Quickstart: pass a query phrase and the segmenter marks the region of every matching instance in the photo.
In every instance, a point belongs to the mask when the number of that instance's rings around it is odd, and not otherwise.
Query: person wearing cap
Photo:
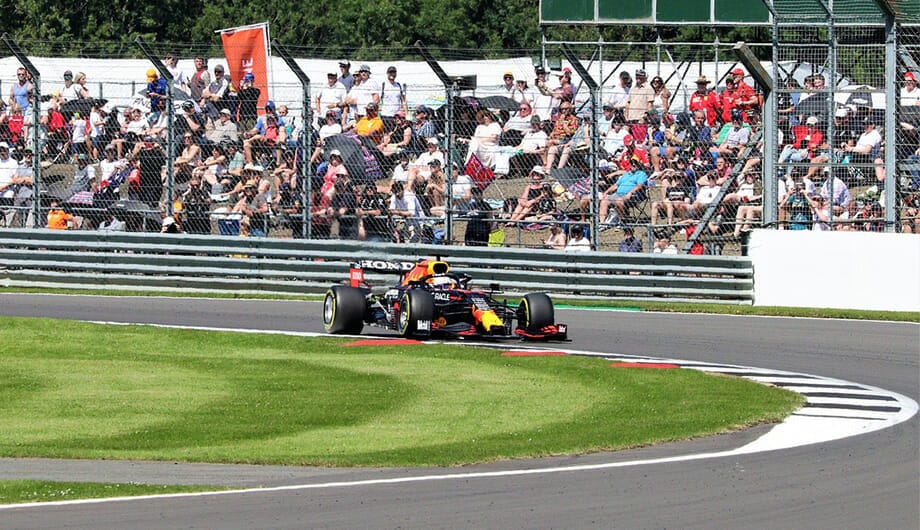
[[[338,62],[339,71],[340,71],[337,81],[345,87],[346,92],[351,90],[355,80],[355,76],[350,71],[351,62],[347,59],[343,59]]]
[[[150,103],[150,109],[153,111],[158,108],[160,100],[165,101],[167,97],[167,83],[165,79],[160,76],[155,68],[150,67],[146,71],[146,96]]]
[[[392,239],[387,216],[388,210],[388,199],[378,191],[377,186],[372,183],[368,183],[361,194],[356,211],[358,218],[358,239],[374,242],[387,242]]]
[[[544,67],[538,66],[535,70],[535,76],[531,102],[534,113],[544,120],[549,120],[552,116],[553,110],[558,106],[553,94],[546,84],[546,78],[547,72]]]
[[[245,131],[250,129],[254,126],[258,116],[258,102],[261,95],[261,89],[256,86],[256,80],[253,72],[246,72],[241,80],[238,92],[239,110],[239,130]],[[231,120],[235,117],[231,114]]]
[[[548,172],[542,165],[536,165],[530,170],[529,177],[530,182],[525,186],[518,198],[517,205],[509,219],[511,221],[520,221],[525,219],[534,209],[542,199],[553,194],[551,190],[547,193],[544,184]]]
[[[265,237],[267,229],[267,215],[269,211],[269,202],[266,196],[265,188],[260,189],[260,182],[256,176],[244,183],[242,187],[242,193],[239,199],[231,211],[235,213],[239,213],[243,215],[240,225],[247,225],[250,235],[257,237]],[[261,167],[256,168],[261,177]],[[252,173],[257,171],[255,169],[246,173]]]
[[[421,196],[424,210],[432,216],[439,217],[445,213],[447,184],[447,178],[443,168],[439,160],[435,159],[430,162],[430,176],[424,184],[424,188],[414,190],[417,196]]]
[[[655,93],[651,86],[647,82],[647,73],[642,69],[638,69],[635,74],[635,84],[630,88],[627,103],[624,109],[624,114],[632,135],[638,142],[643,143],[647,135],[647,126],[644,121],[647,111],[651,109]]]
[[[388,131],[391,129],[394,123],[394,117],[398,111],[406,111],[405,87],[396,80],[397,70],[395,66],[388,66],[386,73],[386,79],[381,83],[380,102],[379,100],[380,109],[379,113]]]
[[[220,111],[220,116],[218,121],[212,125],[211,129],[206,132],[206,137],[211,143],[232,142],[238,141],[239,137],[239,125],[232,120],[231,111],[225,108]]]
[[[391,187],[391,196],[388,208],[390,214],[394,220],[394,242],[398,243],[407,242],[419,233],[420,225],[418,224],[419,218],[424,217],[424,210],[415,193],[411,192],[402,182],[394,182]]]
[[[798,163],[806,160],[810,161],[817,156],[819,150],[824,143],[825,138],[822,132],[819,128],[819,119],[815,116],[809,116],[806,120],[806,126],[796,126],[792,127],[793,139],[792,143],[785,145],[782,150],[778,160],[778,164],[783,164],[787,162]],[[789,174],[791,167],[785,171]]]
[[[329,112],[333,113],[334,117],[338,120],[340,116],[347,92],[345,85],[341,82],[336,73],[331,71],[326,73],[327,84],[321,88],[315,98],[315,113],[321,127],[325,125],[325,118]]]
[[[424,105],[420,105],[416,107],[414,114],[413,133],[414,145],[412,151],[416,153],[422,153],[427,152],[429,139],[433,139],[437,140],[437,128],[435,122],[432,121],[433,115],[433,111],[428,107]]]
[[[716,156],[723,157],[730,157],[734,162],[734,158],[738,156],[750,140],[751,134],[750,126],[744,123],[744,115],[740,109],[736,108],[730,112],[730,123],[725,124],[719,134],[720,143],[710,149],[710,153]]]
[[[323,118],[323,123],[319,130],[317,143],[310,160],[310,164],[315,164],[321,160],[326,139],[342,132],[342,127],[338,120],[337,114],[335,110],[331,109],[325,112]]]
[[[68,101],[73,101],[87,97],[89,97],[88,91],[83,86],[73,82],[73,74],[70,70],[66,70],[63,75],[64,83],[58,91],[61,99],[61,103]]]
[[[227,107],[224,100],[230,88],[230,80],[225,74],[224,65],[218,64],[213,68],[214,78],[202,92],[202,96],[199,104],[212,119],[218,118],[220,109]]]
[[[174,123],[175,129],[180,135],[190,131],[196,141],[204,136],[207,120],[203,114],[198,112],[195,107],[195,103],[189,99],[182,102],[182,112],[176,114]]]
[[[353,85],[346,96],[346,102],[350,107],[352,115],[351,119],[355,122],[359,118],[365,115],[368,104],[373,103],[379,106],[380,100],[381,88],[381,84],[371,77],[370,65],[362,64],[355,76],[355,80]]]
[[[561,104],[563,102],[574,102],[574,87],[571,81],[571,69],[567,67],[562,70],[562,73],[558,75],[560,85],[553,90],[553,98]]]
[[[904,106],[916,106],[920,105],[920,88],[918,88],[918,81],[916,75],[912,72],[908,71],[904,76],[904,84],[900,91],[899,105]]]
[[[94,191],[95,185],[97,184],[95,167],[89,164],[88,154],[81,153],[76,156],[77,162],[75,172],[69,190],[70,195],[73,196],[81,192]]]
[[[195,72],[189,81],[189,94],[194,101],[201,101],[203,92],[207,88],[211,81],[211,77],[207,67],[207,59],[202,56],[196,56],[194,59]]]
[[[745,72],[740,68],[734,68],[731,73],[734,78],[735,84],[735,105],[743,112],[744,122],[748,121],[747,116],[753,112],[759,112],[761,106],[761,102],[756,90],[750,85],[744,82]],[[824,86],[824,77],[818,73],[815,77],[815,90],[823,90]]]
[[[531,113],[530,120],[530,128],[522,137],[518,145],[514,147],[516,153],[509,159],[509,176],[525,176],[534,165],[542,165],[548,139],[548,136],[543,127],[543,123],[539,116]]]
[[[513,98],[515,86],[514,81],[514,74],[510,71],[506,71],[503,75],[503,82],[499,89],[499,94],[509,98]]]

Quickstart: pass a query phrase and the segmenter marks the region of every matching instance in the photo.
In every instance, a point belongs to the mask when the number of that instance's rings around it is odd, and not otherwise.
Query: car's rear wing
[[[370,271],[382,273],[394,273],[402,276],[416,266],[416,262],[402,261],[372,260],[361,260],[350,264],[349,279],[351,287],[357,287],[366,286],[364,275],[364,271]]]

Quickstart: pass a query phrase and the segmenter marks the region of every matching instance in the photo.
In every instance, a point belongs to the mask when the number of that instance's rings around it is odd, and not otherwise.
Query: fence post
[[[272,40],[273,49],[278,53],[300,82],[302,87],[302,116],[303,124],[300,142],[303,150],[300,168],[301,172],[302,218],[301,226],[302,236],[308,239],[312,238],[312,179],[309,173],[310,159],[312,155],[312,144],[313,124],[310,87],[310,79],[299,66],[287,49],[276,40]]]
[[[167,96],[166,100],[167,114],[167,141],[166,174],[167,193],[166,208],[167,215],[173,215],[175,195],[175,178],[174,171],[175,149],[175,139],[174,124],[175,112],[173,100],[174,79],[166,66],[152,52],[143,38],[139,36],[135,41],[137,45],[163,78],[167,80]]]
[[[41,213],[41,144],[40,123],[41,111],[40,107],[41,99],[40,87],[41,83],[40,73],[18,46],[16,42],[5,32],[0,37],[20,63],[29,73],[32,78],[32,138],[33,159],[32,166],[32,187],[33,191],[32,204],[33,228],[38,228],[42,225],[40,219]]]

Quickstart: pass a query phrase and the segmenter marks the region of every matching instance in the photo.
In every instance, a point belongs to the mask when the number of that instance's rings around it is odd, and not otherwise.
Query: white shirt
[[[880,134],[877,129],[873,129],[867,132],[862,133],[858,139],[856,143],[856,148],[867,145],[873,148],[881,143],[882,139]]]
[[[364,116],[366,113],[366,108],[367,104],[372,103],[376,93],[379,97],[381,85],[371,78],[369,78],[360,84],[355,84],[349,93],[355,100],[355,105],[353,109],[358,116]]]
[[[456,181],[452,182],[451,189],[453,198],[460,199],[472,188],[472,180],[467,174],[461,174],[457,176]]]
[[[567,252],[586,252],[591,251],[590,242],[586,237],[582,237],[578,239],[574,238],[570,239],[566,245],[565,250]]]
[[[397,81],[391,83],[388,79],[381,84],[380,115],[384,117],[392,117],[402,108],[403,92],[402,85]]]
[[[337,123],[332,124],[325,124],[320,128],[319,133],[319,137],[321,140],[333,135],[341,133],[342,129],[341,124]]]
[[[320,107],[319,113],[323,115],[330,109],[329,105],[337,105],[343,102],[347,92],[345,87],[340,81],[331,86],[327,85],[321,89],[318,96]]]
[[[915,85],[914,89],[909,91],[907,86],[901,88],[900,93],[900,105],[905,106],[911,106],[920,105],[920,89]]]
[[[523,136],[521,144],[522,149],[531,151],[546,147],[548,137],[544,130],[539,130],[537,131],[529,131]]]
[[[9,157],[5,160],[0,160],[0,187],[11,183],[14,176],[16,176],[19,166],[17,162],[11,157]],[[0,198],[11,198],[15,197],[15,190],[11,187],[6,187],[0,194]]]
[[[604,150],[609,154],[612,155],[622,149],[624,145],[623,139],[631,133],[629,127],[621,126],[617,131],[615,127],[611,127],[606,134],[603,146]]]
[[[611,90],[611,94],[606,103],[616,108],[623,109],[628,101],[628,88],[618,85]]]

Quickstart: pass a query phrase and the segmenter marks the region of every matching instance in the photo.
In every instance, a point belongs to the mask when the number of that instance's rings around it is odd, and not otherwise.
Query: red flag
[[[266,24],[236,28],[221,30],[221,37],[233,86],[238,90],[245,74],[251,72],[254,76],[254,86],[260,89],[258,106],[261,110],[269,99],[267,66],[268,45]]]
[[[494,171],[483,164],[479,158],[474,154],[470,156],[464,171],[481,189],[485,189],[492,181],[495,177]]]

